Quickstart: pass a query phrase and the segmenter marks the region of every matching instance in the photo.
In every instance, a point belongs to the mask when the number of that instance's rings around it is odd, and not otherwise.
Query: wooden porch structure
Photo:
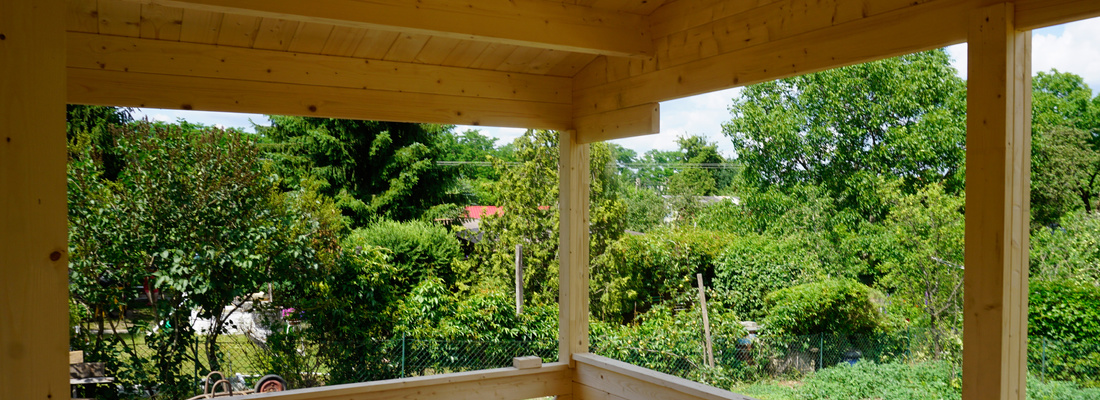
[[[561,131],[560,362],[532,370],[496,370],[317,389],[275,396],[281,399],[374,399],[379,398],[516,399],[550,395],[576,399],[735,399],[739,396],[588,354],[588,142],[656,133],[662,101],[969,41],[966,248],[963,399],[1025,399],[1026,353],[1031,29],[1100,15],[1100,0],[133,0],[0,0],[0,399],[67,399],[67,257],[65,103],[74,103],[553,129]]]

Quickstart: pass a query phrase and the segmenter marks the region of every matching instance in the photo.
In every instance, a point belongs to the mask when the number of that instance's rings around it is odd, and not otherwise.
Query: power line
[[[729,163],[671,163],[639,162],[631,163],[615,163],[619,168],[660,168],[683,169],[689,168],[712,169],[739,169],[741,165]],[[492,166],[493,162],[479,161],[436,161],[436,165],[441,166],[461,166],[465,165],[485,167]],[[503,162],[502,164],[512,166],[519,165],[522,163],[516,162]]]

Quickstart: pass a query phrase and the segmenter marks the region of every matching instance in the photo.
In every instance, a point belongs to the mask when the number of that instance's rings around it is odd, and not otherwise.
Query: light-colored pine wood
[[[348,57],[353,55],[358,48],[361,41],[366,34],[366,30],[357,28],[341,27],[335,27],[329,36],[320,54]]]
[[[509,72],[522,72],[526,70],[535,59],[544,50],[540,49],[527,47],[517,47],[504,61],[504,62],[495,69],[497,70]]]
[[[474,2],[455,0],[422,0],[415,2],[403,0],[377,0],[368,2],[352,0],[321,0],[305,2],[294,0],[130,0],[178,7],[270,18],[292,19],[307,22],[490,42],[549,49],[621,56],[642,57],[654,54],[647,19],[642,15],[536,0],[485,0]]]
[[[68,277],[65,90],[64,48],[67,6],[63,0],[0,0],[0,400],[40,399],[67,399],[69,391],[67,366],[68,338]]]
[[[381,60],[389,50],[400,35],[398,32],[371,30],[367,30],[360,42],[360,43],[353,56],[359,58],[365,58]]]
[[[79,33],[68,33],[68,63],[69,67],[159,74],[353,88],[544,102],[566,104],[570,103],[569,80],[564,78],[436,66],[262,50],[95,35]]]
[[[206,78],[186,77],[95,69],[69,68],[68,73],[69,103],[84,104],[271,114],[449,124],[515,127],[535,127],[547,129],[568,129],[572,122],[569,106],[564,104],[373,90]]]
[[[559,234],[559,361],[574,365],[573,354],[588,353],[589,341],[589,230],[590,154],[589,145],[578,143],[576,131],[562,129],[559,133],[559,205],[560,209]]]
[[[659,103],[651,103],[608,112],[579,117],[574,120],[574,126],[577,131],[578,143],[590,143],[649,134],[659,133],[660,127],[660,114]]]
[[[330,34],[335,27],[331,25],[314,23],[303,22],[298,25],[297,31],[292,39],[288,50],[292,52],[315,54],[320,54]]]
[[[69,351],[69,364],[76,364],[84,362],[84,355],[83,351]]]
[[[415,58],[415,62],[432,65],[441,65],[457,46],[464,41],[458,39],[439,37],[430,37],[426,44],[422,48]]]
[[[579,353],[573,355],[576,365],[576,371],[573,378],[574,382],[611,395],[634,400],[753,400],[748,397],[678,377],[662,373],[590,353]]]
[[[407,399],[430,400],[484,400],[488,399],[519,400],[551,396],[569,395],[572,391],[571,370],[563,363],[544,364],[541,368],[527,369],[505,368],[360,383],[301,389],[283,392],[249,395],[238,398],[245,399],[284,400],[389,400]]]
[[[469,68],[495,70],[515,51],[516,47],[511,45],[493,43],[486,47],[476,59],[470,64]]]
[[[181,27],[181,32],[180,41],[187,42],[209,44],[213,44],[217,42],[222,20],[225,14],[198,10],[185,9],[183,15],[183,24]]]
[[[475,41],[463,40],[458,43],[447,57],[443,60],[442,65],[460,67],[469,67],[485,50],[489,45],[488,43]]]
[[[417,34],[405,33],[399,35],[383,58],[388,61],[407,62],[413,61],[423,48],[431,36]]]
[[[592,84],[607,79],[606,71],[581,72],[574,80],[574,107],[578,116],[613,110],[646,103],[664,101],[726,88],[740,86],[898,55],[964,41],[966,33],[966,16],[978,0],[938,0],[919,5],[754,46],[694,61],[621,80]]]
[[[963,399],[1024,400],[1026,383],[1029,197],[1030,151],[1030,32],[1016,32],[1013,4],[1005,3],[975,10],[970,19],[967,112],[967,203],[965,243],[963,368]]]
[[[99,0],[97,12],[99,23],[99,33],[107,35],[126,36],[135,37],[140,36],[141,13],[141,5],[136,3],[113,0]]]
[[[585,66],[593,62],[599,56],[581,53],[568,53],[567,57],[556,65],[551,67],[547,74],[554,76],[572,77],[579,73]]]
[[[526,356],[524,357],[517,357],[513,358],[513,367],[517,369],[526,369],[539,368],[542,366],[542,362],[541,357],[535,356]]]
[[[178,41],[180,37],[183,17],[183,10],[178,8],[166,7],[153,4],[141,5],[141,14],[140,37],[149,39],[153,39],[173,41]]]
[[[289,47],[292,39],[297,31],[298,22],[273,18],[264,18],[261,22],[253,47],[259,49],[286,51]]]
[[[67,30],[71,31],[93,33],[98,33],[99,23],[97,16],[97,12],[98,4],[97,0],[68,0],[66,3],[68,7],[67,22]]]
[[[1016,28],[1020,30],[1031,30],[1070,22],[1078,20],[1100,16],[1100,1],[1092,0],[1017,0],[1015,4],[1016,22]]]
[[[218,37],[217,44],[221,46],[248,47],[252,47],[254,42],[261,22],[261,18],[255,17],[227,14],[222,19]]]

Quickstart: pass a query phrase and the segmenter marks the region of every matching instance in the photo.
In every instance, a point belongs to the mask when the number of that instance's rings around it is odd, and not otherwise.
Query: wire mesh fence
[[[676,343],[674,348],[660,348],[652,343],[593,337],[590,351],[597,354],[672,375],[710,384],[726,380],[749,381],[766,378],[797,378],[824,368],[860,362],[891,363],[916,362],[934,359],[960,360],[961,341],[959,335],[936,335],[926,330],[910,330],[888,334],[850,335],[828,333],[784,338],[769,337],[737,338],[717,337],[712,339],[714,366],[710,365],[702,338],[696,343]],[[226,335],[220,338],[216,356],[218,369],[248,385],[251,379],[270,373],[280,374],[296,388],[508,367],[514,357],[538,355],[545,362],[556,362],[558,343],[554,340],[536,341],[420,340],[400,337],[360,343],[297,343],[288,348],[276,349],[270,344],[240,335]],[[1085,387],[1100,387],[1100,343],[1071,343],[1032,337],[1028,351],[1028,372],[1044,381],[1070,381]],[[144,357],[154,357],[152,350],[144,347]],[[196,379],[200,379],[206,372],[195,369]]]

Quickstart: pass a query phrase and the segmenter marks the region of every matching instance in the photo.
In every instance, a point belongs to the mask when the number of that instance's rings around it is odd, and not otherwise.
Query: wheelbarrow
[[[256,393],[277,392],[287,390],[288,387],[286,381],[278,375],[271,374],[263,376],[256,384],[254,389],[249,389],[234,391],[231,384],[220,371],[212,371],[206,377],[203,389],[203,394],[186,399],[193,400],[208,399]],[[217,379],[213,378],[217,375]]]

